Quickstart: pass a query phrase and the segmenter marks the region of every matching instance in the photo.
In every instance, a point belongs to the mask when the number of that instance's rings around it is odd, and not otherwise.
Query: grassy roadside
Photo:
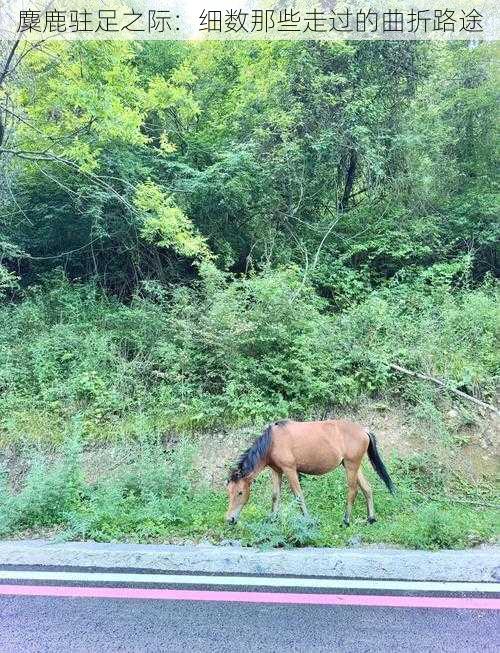
[[[268,519],[270,500],[270,480],[266,472],[255,482],[250,502],[244,511],[239,525],[233,528],[224,525],[226,497],[222,482],[209,483],[201,475],[196,461],[202,453],[193,439],[181,439],[167,451],[159,440],[152,438],[116,445],[112,451],[100,453],[110,458],[107,474],[92,478],[92,461],[84,451],[78,434],[73,433],[66,438],[58,457],[40,452],[23,461],[26,472],[14,491],[4,474],[0,497],[0,537],[18,537],[48,534],[65,539],[88,539],[98,541],[166,542],[239,540],[242,544],[262,547],[323,546],[342,546],[361,543],[384,543],[421,549],[461,548],[494,541],[498,528],[498,511],[489,506],[494,500],[494,487],[487,481],[472,483],[462,474],[450,471],[431,455],[423,453],[385,457],[398,491],[395,497],[390,496],[368,466],[366,470],[374,489],[378,522],[370,527],[366,524],[364,499],[358,496],[353,515],[353,524],[347,530],[341,526],[345,495],[344,475],[340,469],[323,477],[305,477],[303,487],[312,519],[303,518],[286,487],[281,512],[275,520]]]
[[[489,505],[497,503],[490,479],[494,475],[497,423],[474,407],[452,404],[449,396],[427,382],[393,375],[385,363],[394,359],[411,369],[424,370],[489,403],[495,400],[498,377],[498,313],[494,286],[488,282],[478,289],[453,290],[445,285],[397,284],[371,293],[364,301],[333,313],[296,272],[282,270],[228,282],[212,270],[195,288],[162,289],[156,300],[139,295],[127,305],[89,285],[73,286],[59,276],[42,287],[30,289],[23,301],[6,305],[0,309],[0,537],[48,533],[67,538],[164,542],[237,539],[245,544],[263,546],[344,545],[352,541],[391,543],[411,547],[462,547],[490,541],[498,529],[498,514]],[[399,493],[391,498],[370,471],[380,521],[368,528],[362,497],[357,500],[351,529],[341,528],[346,484],[340,469],[324,478],[304,480],[304,491],[313,522],[302,520],[289,494],[277,521],[266,520],[270,504],[269,478],[260,477],[237,529],[224,526],[226,468],[269,421],[279,418],[319,419],[335,411],[335,417],[346,417],[372,426]],[[290,296],[294,296],[294,311],[290,311]]]

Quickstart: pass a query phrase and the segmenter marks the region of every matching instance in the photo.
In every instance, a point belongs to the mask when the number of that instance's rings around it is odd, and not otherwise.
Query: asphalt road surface
[[[491,652],[500,650],[499,631],[500,595],[494,583],[441,583],[293,578],[281,577],[197,576],[145,573],[138,570],[85,570],[62,568],[0,567],[0,652],[115,652],[230,652],[332,652],[391,651]]]

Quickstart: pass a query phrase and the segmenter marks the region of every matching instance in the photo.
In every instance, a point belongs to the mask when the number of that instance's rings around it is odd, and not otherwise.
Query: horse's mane
[[[248,476],[252,472],[265,456],[267,453],[271,444],[273,425],[269,425],[259,437],[255,441],[240,457],[236,467],[230,474],[229,481],[237,481]]]

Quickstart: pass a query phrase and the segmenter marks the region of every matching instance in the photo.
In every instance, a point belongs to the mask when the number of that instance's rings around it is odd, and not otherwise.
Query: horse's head
[[[229,524],[236,524],[240,513],[242,509],[247,502],[250,496],[251,480],[249,477],[243,478],[234,473],[227,483],[227,487],[229,499],[229,507],[227,512],[226,519]]]

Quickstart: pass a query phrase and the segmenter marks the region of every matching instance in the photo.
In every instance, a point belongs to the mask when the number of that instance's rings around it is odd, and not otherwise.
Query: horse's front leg
[[[282,476],[282,472],[272,469],[272,515],[276,515],[279,510],[280,502],[281,488]]]
[[[290,469],[292,468],[283,470],[285,473],[289,482],[290,487],[298,502],[302,512],[304,516],[309,516],[303,495],[297,471],[296,469]]]

